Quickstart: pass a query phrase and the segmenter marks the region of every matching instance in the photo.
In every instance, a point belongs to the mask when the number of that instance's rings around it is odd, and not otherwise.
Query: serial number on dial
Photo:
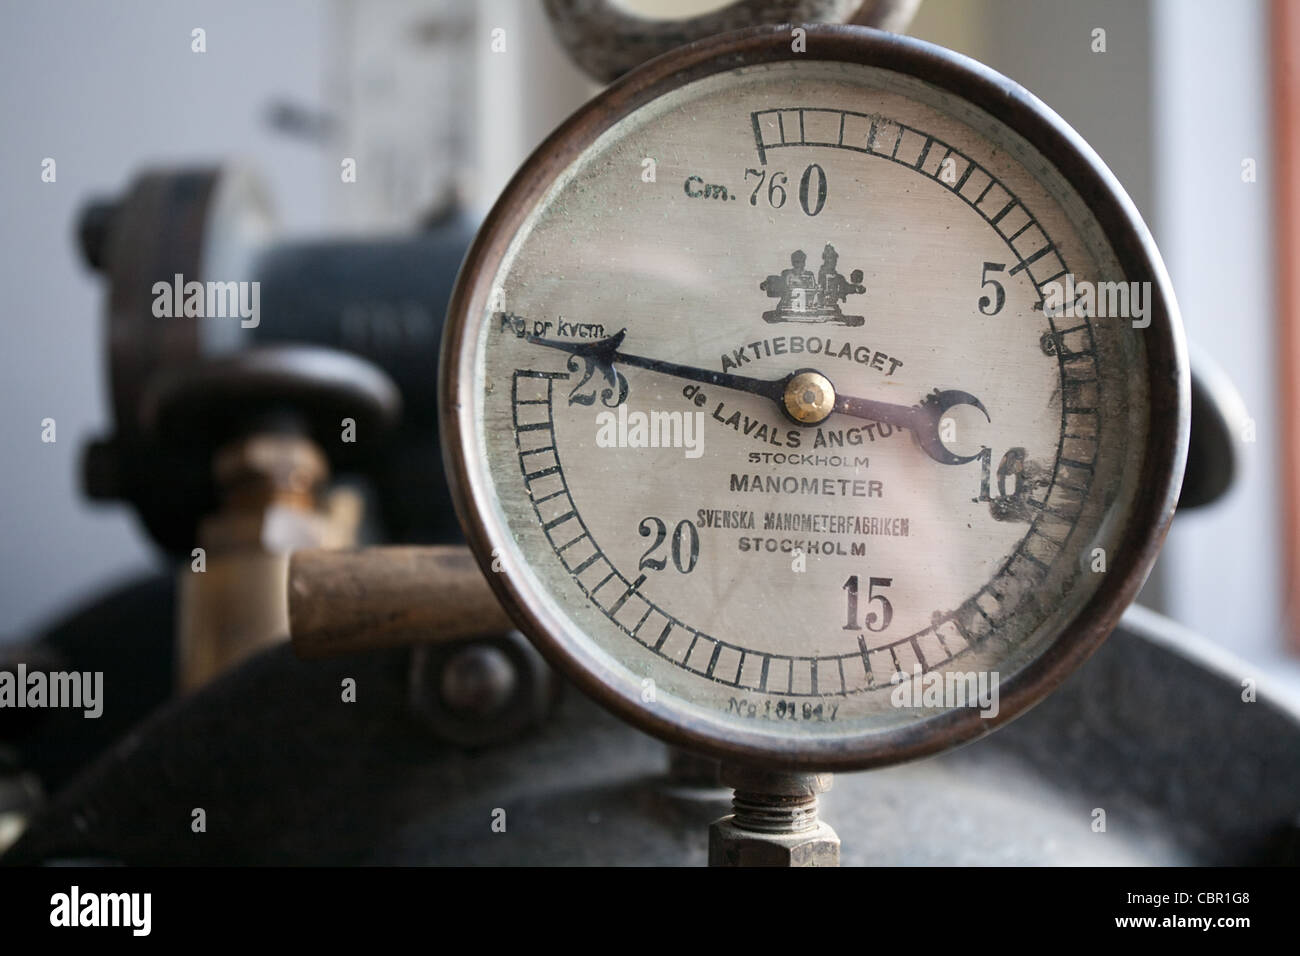
[[[732,697],[728,701],[727,712],[743,718],[778,721],[803,721],[821,723],[828,723],[836,720],[839,707],[839,703],[812,703],[814,702],[770,698],[759,700]]]

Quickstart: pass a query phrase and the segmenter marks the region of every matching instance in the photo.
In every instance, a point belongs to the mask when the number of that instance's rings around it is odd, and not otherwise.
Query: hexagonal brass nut
[[[773,834],[744,830],[734,825],[732,815],[712,823],[709,833],[709,865],[733,867],[833,867],[839,865],[840,840],[832,828],[821,820],[812,829],[792,834]]]

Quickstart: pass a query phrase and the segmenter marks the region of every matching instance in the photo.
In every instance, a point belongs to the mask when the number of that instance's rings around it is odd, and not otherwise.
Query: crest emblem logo
[[[845,315],[840,306],[851,294],[865,293],[862,269],[854,270],[848,279],[837,271],[838,252],[828,243],[823,250],[821,267],[816,275],[806,268],[807,256],[801,249],[791,253],[791,267],[776,275],[770,275],[759,284],[770,298],[780,299],[777,308],[764,312],[762,318],[769,323],[799,322],[804,323],[835,323],[850,326],[862,326],[866,320],[860,315]]]

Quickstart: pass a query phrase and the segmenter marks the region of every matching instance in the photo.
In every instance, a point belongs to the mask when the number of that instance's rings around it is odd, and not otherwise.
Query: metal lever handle
[[[317,659],[391,647],[449,642],[498,634],[514,628],[468,548],[456,546],[411,547],[371,547],[352,551],[304,550],[292,554],[288,574],[288,598],[291,642],[296,654],[302,659]]]

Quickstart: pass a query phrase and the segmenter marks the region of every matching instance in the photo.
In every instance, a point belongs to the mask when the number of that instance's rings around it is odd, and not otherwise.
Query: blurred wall
[[[9,0],[0,7],[0,209],[0,315],[5,339],[0,351],[0,503],[4,521],[0,543],[0,639],[21,638],[48,616],[65,612],[91,592],[152,566],[154,555],[127,508],[93,506],[80,495],[78,468],[82,443],[108,429],[107,388],[103,354],[102,285],[81,262],[73,240],[77,211],[92,196],[120,191],[142,165],[205,163],[236,155],[253,159],[266,177],[282,219],[303,232],[322,227],[324,159],[312,146],[273,133],[264,121],[264,109],[273,95],[320,106],[327,6],[306,0],[266,3],[63,0],[45,3]],[[57,422],[56,443],[42,444],[40,421],[49,416]],[[191,53],[191,29],[206,29],[207,53]],[[43,158],[56,159],[57,181],[41,182]]]
[[[0,7],[0,122],[6,148],[0,152],[0,285],[6,342],[0,353],[0,444],[7,452],[0,474],[3,532],[0,536],[0,641],[17,640],[96,593],[156,566],[158,559],[127,506],[88,503],[80,492],[79,463],[83,443],[110,430],[104,347],[103,282],[82,264],[73,236],[78,212],[89,198],[120,193],[141,169],[240,160],[254,167],[269,187],[281,235],[391,230],[412,225],[448,178],[470,206],[484,212],[529,152],[595,89],[564,58],[534,0],[278,0],[266,4],[249,0],[60,0],[52,2],[9,0]],[[268,119],[273,104],[290,104],[303,116],[325,120],[333,132],[324,140],[279,132]],[[467,76],[449,76],[437,59],[438,44],[461,43],[470,48]],[[339,185],[340,156],[358,157],[358,189]],[[507,31],[507,55],[489,54],[488,37],[497,26]],[[58,423],[55,444],[40,442],[42,418]],[[451,38],[439,34],[438,25],[455,19],[468,30]],[[191,52],[191,30],[206,30],[206,53]],[[44,157],[57,161],[55,183],[40,181]],[[376,168],[388,171],[397,182],[374,184]],[[458,152],[460,168],[446,168]]]
[[[1255,423],[1256,441],[1241,443],[1245,468],[1231,497],[1208,510],[1178,517],[1164,555],[1170,614],[1218,641],[1300,690],[1300,662],[1285,652],[1280,541],[1275,352],[1274,277],[1277,267],[1271,215],[1274,177],[1271,141],[1267,1],[1247,0],[1227,6],[1207,0],[1160,0],[1154,6],[1157,115],[1156,235],[1176,288],[1189,339],[1220,364],[1236,384]],[[1256,162],[1257,181],[1243,182],[1244,159]]]

